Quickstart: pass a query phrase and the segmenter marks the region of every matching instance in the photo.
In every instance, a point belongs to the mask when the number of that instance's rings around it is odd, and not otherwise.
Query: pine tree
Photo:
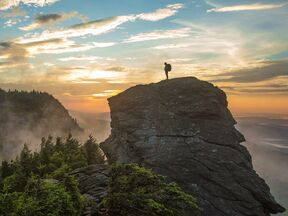
[[[97,144],[95,139],[90,135],[89,138],[84,145],[84,149],[88,164],[100,164],[104,163],[104,155],[99,147],[99,145]]]
[[[3,179],[13,174],[13,170],[9,163],[7,162],[9,161],[3,160],[1,166],[1,172],[0,176],[1,174],[0,178]]]

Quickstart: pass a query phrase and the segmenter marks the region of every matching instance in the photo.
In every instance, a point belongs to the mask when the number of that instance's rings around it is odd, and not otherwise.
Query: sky
[[[46,91],[61,101],[68,110],[93,113],[110,111],[106,99],[134,85],[156,82],[164,79],[163,63],[168,62],[172,64],[171,78],[191,76],[210,82],[227,92],[230,110],[236,114],[250,113],[255,114],[269,113],[276,114],[288,114],[288,0],[282,0],[138,0],[80,0],[0,0],[0,88],[9,89]]]

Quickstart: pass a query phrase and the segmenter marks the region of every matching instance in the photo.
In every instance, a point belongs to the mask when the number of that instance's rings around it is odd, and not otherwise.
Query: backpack
[[[172,68],[171,64],[167,64],[167,71],[171,72],[170,71],[172,70]]]

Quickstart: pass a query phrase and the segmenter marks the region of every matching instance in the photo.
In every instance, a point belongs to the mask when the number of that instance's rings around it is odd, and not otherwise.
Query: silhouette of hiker
[[[166,75],[166,79],[169,79],[168,73],[172,70],[172,68],[171,64],[169,64],[165,62],[164,65],[165,65],[164,70]]]

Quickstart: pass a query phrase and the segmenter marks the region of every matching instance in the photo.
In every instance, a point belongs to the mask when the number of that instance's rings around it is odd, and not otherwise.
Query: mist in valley
[[[33,92],[24,92],[12,91],[6,92],[0,89],[0,160],[7,159],[14,159],[21,151],[25,143],[26,143],[29,148],[34,151],[40,148],[41,138],[50,136],[57,137],[61,137],[66,136],[70,133],[76,136],[81,136],[82,130],[77,123],[69,114],[62,104],[51,95],[44,93],[32,91]]]
[[[288,174],[287,170],[288,164],[288,119],[284,117],[275,117],[240,117],[236,119],[238,122],[237,129],[243,133],[246,139],[246,143],[243,143],[248,149],[252,157],[253,166],[257,172],[266,182],[270,187],[272,194],[280,204],[282,204],[287,210],[288,206]],[[287,215],[287,212],[282,214],[277,214],[282,216]]]
[[[80,126],[84,131],[81,138],[85,139],[90,135],[92,135],[99,143],[105,140],[110,134],[110,129],[111,131],[110,124],[110,114],[109,112],[99,113],[89,113],[73,111],[70,111],[71,115],[74,116]]]

